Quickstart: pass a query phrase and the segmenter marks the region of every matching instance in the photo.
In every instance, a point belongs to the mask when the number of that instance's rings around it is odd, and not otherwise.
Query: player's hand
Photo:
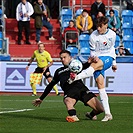
[[[93,58],[93,62],[96,63],[100,60],[99,59],[97,56]]]
[[[113,72],[116,72],[117,68],[116,64],[115,66],[114,64],[112,67]]]
[[[44,67],[43,69],[43,73],[46,71],[47,67]]]
[[[27,71],[29,68],[29,66],[27,66],[26,69]]]
[[[32,102],[33,105],[37,107],[38,105],[39,107],[42,102],[42,99],[41,101],[39,98],[35,100]]]

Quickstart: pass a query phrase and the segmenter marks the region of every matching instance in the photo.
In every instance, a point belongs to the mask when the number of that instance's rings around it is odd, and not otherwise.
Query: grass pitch
[[[133,97],[129,96],[110,96],[109,98],[111,109],[114,119],[111,121],[105,122],[101,122],[101,120],[104,116],[104,114],[103,113],[99,115],[98,116],[98,120],[94,121],[89,120],[85,118],[85,113],[92,110],[88,107],[83,105],[83,103],[79,102],[77,103],[75,107],[77,111],[77,114],[80,120],[79,122],[71,123],[66,122],[65,118],[68,114],[67,113],[66,108],[63,102],[63,97],[61,96],[49,96],[45,99],[44,100],[40,107],[36,107],[32,106],[32,101],[38,97],[24,96],[0,96],[0,133],[132,133],[133,131]]]

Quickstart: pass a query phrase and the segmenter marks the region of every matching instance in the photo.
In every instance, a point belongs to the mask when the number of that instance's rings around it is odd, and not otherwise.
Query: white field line
[[[1,111],[0,114],[9,113],[22,112],[34,110],[35,109],[20,109],[22,110],[18,110],[6,111]]]

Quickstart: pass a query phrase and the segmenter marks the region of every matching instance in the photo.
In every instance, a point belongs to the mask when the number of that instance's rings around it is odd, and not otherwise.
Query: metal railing
[[[2,41],[2,47],[0,51],[1,54],[9,54],[9,40],[10,39],[6,38],[5,33],[5,24],[4,11],[4,0],[2,0],[2,5],[0,5],[0,6],[2,10],[2,17],[0,18],[1,20],[2,25],[0,25],[0,26],[2,30],[2,36],[0,40]]]

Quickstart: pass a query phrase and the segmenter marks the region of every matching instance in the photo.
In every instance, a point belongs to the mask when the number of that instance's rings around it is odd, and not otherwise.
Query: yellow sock
[[[34,95],[37,95],[36,90],[36,84],[32,83],[31,85],[33,92]]]
[[[56,85],[52,88],[55,90],[56,94],[57,96],[58,94],[58,87],[57,89]]]

